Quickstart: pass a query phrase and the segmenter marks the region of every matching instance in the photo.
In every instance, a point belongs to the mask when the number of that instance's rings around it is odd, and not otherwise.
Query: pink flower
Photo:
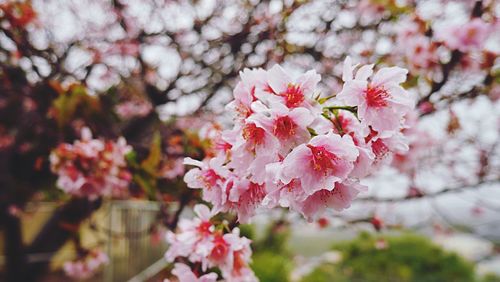
[[[301,107],[290,109],[279,103],[273,103],[269,109],[259,102],[253,104],[254,109],[259,107],[260,111],[248,117],[248,121],[252,121],[260,126],[273,135],[281,144],[280,155],[287,155],[291,149],[299,144],[307,142],[310,137],[307,127],[313,122],[314,117],[308,109]]]
[[[205,205],[196,205],[195,210],[197,217],[191,220],[184,220],[180,222],[179,227],[176,233],[169,232],[166,239],[170,246],[165,256],[168,262],[172,262],[178,257],[186,257],[189,261],[194,263],[201,262],[203,272],[209,267],[216,267],[220,268],[223,278],[229,281],[257,281],[253,272],[249,267],[252,252],[250,248],[251,241],[245,237],[241,237],[238,228],[234,228],[231,233],[224,234],[224,228],[216,228],[210,220],[214,214],[213,210],[211,211]],[[187,268],[182,267],[180,270],[172,273],[180,278],[181,274],[182,276],[193,278],[192,272],[186,272]]]
[[[127,164],[125,160],[125,155],[133,149],[126,142],[124,138],[119,138],[116,142],[93,139],[90,131],[87,127],[82,130],[82,140],[77,140],[72,144],[62,143],[50,155],[51,168],[54,173],[58,174],[57,186],[69,194],[80,197],[86,197],[93,199],[102,196],[116,197],[120,198],[128,195],[128,185],[132,178],[130,173],[127,169]]]
[[[373,75],[373,65],[362,66],[354,73],[355,67],[347,57],[344,67],[343,79],[345,84],[339,96],[315,101],[311,99],[320,78],[313,70],[293,79],[277,64],[270,71],[256,70],[246,70],[240,74],[241,80],[234,92],[235,99],[227,109],[236,115],[236,123],[232,129],[222,131],[218,130],[208,139],[222,141],[212,143],[214,147],[221,143],[224,149],[215,154],[216,157],[200,162],[187,159],[187,163],[198,166],[186,174],[185,179],[189,187],[203,189],[203,199],[213,204],[215,211],[236,211],[239,222],[247,222],[261,205],[269,208],[280,206],[301,212],[308,217],[313,217],[329,206],[335,209],[345,209],[362,187],[355,181],[368,175],[392,154],[402,152],[407,149],[407,141],[401,131],[406,128],[407,115],[413,107],[413,100],[400,85],[405,80],[407,71],[400,68],[383,68]],[[226,257],[228,245],[222,234],[214,234],[213,244],[217,245],[215,256]],[[315,207],[311,204],[324,199],[326,205]],[[211,264],[220,264],[217,259],[211,258]]]
[[[309,195],[321,189],[333,189],[335,183],[344,180],[352,170],[354,166],[354,162],[359,154],[350,136],[346,135],[342,137],[331,132],[326,135],[322,135],[312,138],[308,144],[302,144],[298,146],[284,159],[281,174],[281,180],[284,184],[288,184],[294,179],[299,179],[303,190]]]
[[[301,183],[299,179],[293,179],[289,183],[285,184],[279,180],[274,184],[268,183],[267,186],[268,192],[262,202],[263,205],[269,208],[272,208],[278,206],[295,209],[294,208],[307,197],[307,195],[302,187]],[[279,169],[280,164],[278,163],[268,167],[270,168]],[[279,171],[275,174],[279,176]]]
[[[227,182],[226,188],[226,192],[228,196],[228,201],[227,205],[233,210],[236,210],[238,215],[238,221],[241,223],[248,223],[250,219],[255,213],[256,208],[260,205],[266,194],[265,188],[263,184],[258,184],[250,181],[246,179],[233,179]]]
[[[429,37],[422,35],[418,35],[409,38],[405,40],[404,48],[404,52],[407,60],[413,70],[420,71],[431,71],[439,65],[439,59],[437,51],[437,45],[431,41]]]
[[[223,277],[228,281],[241,282],[257,282],[258,280],[249,266],[251,259],[252,251],[250,247],[251,240],[244,237],[240,237],[240,232],[239,228],[234,228],[231,233],[225,234],[223,238],[228,245],[229,249],[226,256],[224,263],[219,266],[222,272]]]
[[[326,210],[324,209],[332,208],[337,211],[340,211],[349,207],[350,207],[352,200],[361,192],[367,190],[367,187],[356,182],[349,180],[342,183],[335,183],[334,189],[324,189],[317,191],[302,202],[297,209],[310,221],[312,221],[320,216]]]
[[[261,183],[264,181],[265,169],[265,164],[275,161],[278,159],[279,144],[278,140],[261,125],[255,122],[249,120],[241,127],[236,127],[230,134],[234,135],[231,138],[227,132],[226,136],[234,140],[232,144],[231,155],[231,160],[227,167],[233,168],[238,175],[249,176],[255,182]]]
[[[183,175],[185,171],[184,164],[184,162],[182,158],[176,158],[178,159],[168,160],[166,163],[161,169],[160,173],[161,177],[163,177],[171,180]]]
[[[205,274],[199,277],[196,276],[192,271],[190,267],[182,263],[176,263],[172,272],[177,278],[179,282],[215,282],[217,279],[217,274],[212,272],[212,273]],[[170,282],[170,280],[165,278],[164,282]]]
[[[143,117],[150,113],[153,109],[151,104],[149,102],[138,100],[133,100],[131,101],[126,101],[121,103],[116,106],[116,112],[122,120],[123,119],[128,119],[136,117]]]
[[[180,219],[178,226],[178,232],[174,233],[169,230],[166,235],[166,239],[170,246],[165,255],[167,261],[172,262],[178,256],[189,257],[192,262],[199,262],[201,261],[205,268],[208,262],[204,260],[210,253],[213,247],[212,238],[212,234],[215,229],[209,219],[216,213],[200,203],[194,207],[196,217],[190,220],[186,219]]]
[[[256,100],[255,92],[262,92],[269,91],[269,87],[267,83],[266,74],[265,70],[259,69],[244,69],[240,74],[241,81],[237,84],[233,92],[234,100],[227,105],[226,108],[229,112],[233,113],[237,121],[242,121],[252,114],[251,104]]]
[[[414,101],[410,96],[400,85],[406,78],[407,70],[397,67],[383,68],[377,71],[370,81],[368,80],[373,74],[373,65],[361,66],[354,77],[354,68],[358,65],[352,65],[351,60],[348,56],[344,64],[344,68],[343,79],[345,82],[343,89],[337,97],[349,106],[358,106],[357,113],[362,122],[370,125],[373,129],[381,134],[390,134],[400,128],[402,119],[405,114],[413,108]]]
[[[418,117],[416,112],[411,112],[411,114],[406,117],[406,123],[412,128],[405,128],[402,132],[405,137],[406,141],[409,145],[408,150],[400,150],[395,153],[391,165],[403,173],[410,175],[414,173],[421,160],[430,154],[437,145],[437,141],[434,136],[427,131],[422,130],[415,126]]]
[[[103,252],[99,250],[93,250],[88,253],[88,255],[78,260],[73,261],[64,263],[63,268],[64,271],[67,276],[73,279],[82,280],[88,279],[96,274],[100,267],[108,263],[109,259],[107,255]]]
[[[407,152],[409,148],[408,144],[408,140],[400,131],[388,137],[380,137],[376,132],[372,132],[366,139],[367,144],[370,146],[375,158],[373,165],[374,165],[374,168],[378,168],[383,164],[387,164],[388,160],[389,162],[394,153],[399,154],[403,154]]]
[[[188,171],[184,176],[184,180],[189,188],[198,189],[203,189],[203,199],[208,202],[212,203],[217,210],[223,206],[223,187],[226,179],[230,173],[228,169],[223,164],[224,160],[222,157],[213,158],[208,161],[202,162],[186,157],[183,164],[196,166],[199,168],[194,168]]]
[[[354,167],[349,176],[351,177],[360,178],[370,175],[372,168],[371,166],[375,157],[369,145],[364,141],[370,132],[369,128],[364,124],[359,121],[353,113],[346,111],[339,111],[331,120],[333,131],[341,136],[345,134],[351,136],[355,145],[358,150],[359,154],[354,165]]]
[[[439,37],[446,43],[446,45],[452,49],[457,49],[463,52],[468,52],[480,49],[493,30],[490,25],[479,18],[476,18],[466,23],[461,25],[457,25],[445,28],[437,32]]]
[[[282,67],[278,65],[274,65],[267,73],[268,78],[269,88],[264,91],[256,92],[256,96],[264,101],[271,100],[279,101],[289,108],[304,107],[309,108],[310,104],[306,98],[312,98],[317,85],[321,78],[314,70],[309,71],[292,80],[291,76],[286,73]]]

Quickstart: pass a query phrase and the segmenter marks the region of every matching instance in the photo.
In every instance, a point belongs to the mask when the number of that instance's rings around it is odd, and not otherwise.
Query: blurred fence
[[[163,239],[156,241],[151,238],[151,228],[156,218],[160,206],[156,202],[114,201],[105,206],[107,214],[104,219],[107,220],[107,252],[110,258],[110,264],[105,268],[104,281],[126,281],[134,277],[135,281],[145,280],[150,275],[155,275],[155,266],[159,267],[157,261],[163,262],[163,256],[166,250],[166,245]]]

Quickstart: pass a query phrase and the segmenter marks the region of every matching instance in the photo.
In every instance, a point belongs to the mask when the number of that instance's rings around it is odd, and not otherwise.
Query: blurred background
[[[410,152],[394,156],[380,172],[363,181],[371,188],[342,213],[330,212],[316,222],[308,223],[299,216],[282,210],[261,211],[250,225],[241,226],[243,233],[253,240],[253,268],[261,281],[500,281],[500,32],[500,2],[492,0],[475,1],[425,0],[296,1],[164,0],[52,0],[0,1],[0,279],[7,281],[69,281],[65,263],[106,256],[85,280],[91,281],[162,281],[170,269],[163,257],[166,247],[164,231],[175,228],[179,217],[193,215],[189,207],[200,200],[199,192],[185,187],[183,157],[201,158],[211,154],[206,124],[220,128],[232,123],[223,107],[229,102],[240,71],[246,68],[269,68],[277,63],[296,75],[313,68],[322,76],[320,96],[329,97],[342,89],[342,63],[347,55],[359,63],[402,67],[410,70],[404,87],[416,98],[417,111],[410,135]],[[57,176],[51,167],[50,153],[61,145],[79,139],[83,127],[88,127],[95,138],[114,141],[123,136],[134,151],[125,158],[130,181],[121,195],[89,198],[72,197],[56,186]]]

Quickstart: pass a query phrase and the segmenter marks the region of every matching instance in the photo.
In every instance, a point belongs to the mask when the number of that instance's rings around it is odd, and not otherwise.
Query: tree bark
[[[13,215],[9,214],[7,209],[2,210],[2,218],[4,230],[4,252],[6,260],[6,264],[5,277],[6,281],[25,281],[26,258],[24,250],[24,246],[22,240],[22,235],[21,226],[19,218]]]

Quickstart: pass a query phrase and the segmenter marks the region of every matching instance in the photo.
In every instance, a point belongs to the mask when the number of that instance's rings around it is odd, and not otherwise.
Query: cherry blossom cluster
[[[126,101],[116,105],[115,111],[121,119],[129,119],[137,117],[143,117],[150,113],[152,110],[152,106],[151,104],[144,101],[138,100],[133,100],[129,101]]]
[[[232,113],[235,121],[234,128],[212,133],[212,143],[217,153],[201,161],[187,158],[184,163],[195,167],[186,174],[184,179],[190,188],[203,189],[203,199],[212,204],[216,212],[236,211],[240,222],[247,222],[253,215],[257,207],[287,207],[301,213],[309,220],[319,217],[327,207],[339,210],[347,208],[359,192],[367,189],[358,181],[368,175],[393,153],[402,153],[408,149],[407,141],[401,131],[407,127],[406,116],[414,109],[414,99],[400,86],[406,79],[407,70],[397,67],[381,68],[374,74],[373,65],[355,66],[349,57],[345,60],[342,78],[344,82],[341,93],[321,98],[317,86],[321,77],[314,71],[309,71],[293,79],[279,64],[266,71],[262,69],[245,70],[240,73],[241,80],[234,89],[234,100],[226,108]]]
[[[180,219],[176,233],[168,231],[166,235],[166,239],[170,246],[165,255],[167,261],[173,262],[178,258],[185,258],[191,262],[201,264],[202,271],[206,271],[209,268],[216,267],[220,269],[223,277],[226,281],[243,282],[247,282],[258,281],[253,272],[249,266],[252,252],[250,246],[251,241],[245,237],[241,237],[238,228],[234,228],[230,233],[224,233],[224,229],[228,230],[225,224],[216,225],[210,220],[215,213],[203,204],[198,204],[193,208],[197,216],[192,219]],[[212,274],[207,274],[199,278],[185,265],[177,263],[172,273],[182,282],[201,281],[216,281],[217,275]]]
[[[398,22],[397,28],[396,54],[401,55],[404,57],[412,73],[424,75],[439,73],[440,64],[446,61],[445,57],[450,57],[452,52],[461,52],[456,54],[457,58],[452,58],[460,63],[458,65],[462,70],[471,71],[477,71],[483,69],[487,69],[491,67],[497,54],[493,51],[486,48],[486,44],[498,28],[498,23],[492,22],[488,22],[481,18],[474,18],[465,22],[451,22],[440,25],[432,25],[432,29],[436,35],[431,37],[428,31],[430,27],[430,22],[426,22],[418,17],[406,18]]]
[[[64,263],[63,268],[64,271],[67,276],[73,279],[80,280],[84,280],[89,278],[96,274],[100,267],[107,264],[109,260],[108,256],[100,250],[96,249],[92,250],[84,257],[74,261],[69,261]]]
[[[131,174],[127,169],[125,155],[133,149],[126,142],[124,138],[120,138],[115,142],[109,140],[93,139],[91,132],[88,128],[83,128],[82,133],[81,140],[77,140],[72,144],[62,143],[50,154],[51,170],[58,175],[57,186],[70,195],[92,199],[102,196],[118,197],[119,198],[127,195],[128,191],[128,186],[132,178]]]

